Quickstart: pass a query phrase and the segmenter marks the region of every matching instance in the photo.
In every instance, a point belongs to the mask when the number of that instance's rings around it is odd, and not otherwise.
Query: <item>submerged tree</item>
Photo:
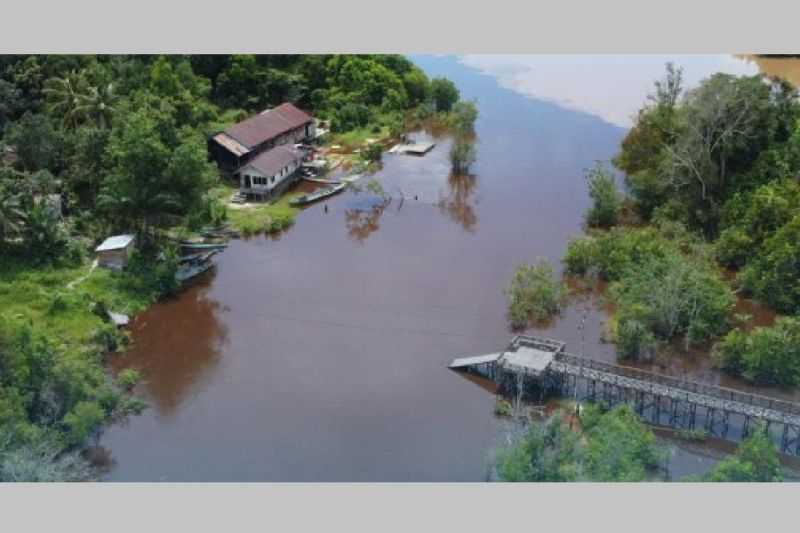
[[[463,137],[458,137],[453,143],[449,154],[453,173],[459,175],[468,174],[471,166],[476,161],[476,152],[473,142]]]
[[[593,168],[587,171],[586,178],[589,189],[589,195],[593,202],[586,214],[586,221],[589,226],[600,227],[609,227],[616,224],[621,201],[614,177],[599,161]]]
[[[540,321],[545,320],[558,313],[566,296],[566,289],[563,283],[555,279],[553,268],[547,261],[541,260],[536,265],[523,264],[518,267],[506,292],[508,299],[508,316],[513,328],[525,328],[532,319]]]

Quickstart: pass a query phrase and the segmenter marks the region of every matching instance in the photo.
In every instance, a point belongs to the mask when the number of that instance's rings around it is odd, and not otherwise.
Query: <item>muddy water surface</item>
[[[503,290],[517,263],[545,258],[558,265],[569,237],[581,234],[581,216],[588,203],[581,171],[597,161],[611,158],[626,130],[593,114],[538,99],[499,85],[498,80],[450,58],[413,58],[430,74],[453,78],[465,97],[479,99],[478,160],[471,176],[450,177],[447,153],[450,139],[419,131],[417,137],[434,139],[438,146],[425,157],[384,155],[384,167],[377,176],[389,198],[349,191],[302,211],[293,227],[279,235],[235,241],[216,260],[216,271],[174,300],[155,306],[135,319],[132,350],[114,361],[114,368],[137,367],[145,377],[139,391],[152,407],[142,415],[107,430],[100,443],[109,467],[108,480],[151,481],[461,481],[486,479],[487,452],[496,444],[503,425],[493,415],[494,398],[485,386],[445,369],[452,357],[494,352],[509,342]],[[577,302],[545,329],[546,335],[566,340],[569,350],[607,361],[615,359],[613,347],[600,341],[605,314],[601,303],[589,298]],[[707,366],[679,366],[671,370],[718,381],[720,376]],[[676,471],[696,469],[697,456],[686,452]]]

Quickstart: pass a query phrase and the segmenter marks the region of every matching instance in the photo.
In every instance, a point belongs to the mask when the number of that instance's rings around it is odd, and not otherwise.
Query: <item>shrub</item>
[[[632,359],[642,359],[647,360],[652,358],[655,352],[656,343],[656,339],[645,323],[637,319],[625,318],[618,321],[616,332],[616,339],[617,353],[621,358]]]
[[[594,423],[585,428],[588,443],[585,451],[584,469],[588,478],[594,481],[645,481],[649,473],[658,467],[664,459],[664,454],[659,448],[654,434],[642,422],[629,405],[621,405],[598,417]]]
[[[366,161],[372,162],[376,162],[381,160],[383,151],[381,145],[376,143],[374,143],[367,146],[362,153],[362,155]]]
[[[129,391],[140,381],[141,377],[140,373],[134,369],[129,368],[121,371],[117,377],[117,384],[124,389]]]
[[[778,482],[783,480],[783,475],[778,455],[774,445],[764,431],[763,426],[757,424],[753,431],[738,447],[734,455],[722,460],[708,473],[702,479],[703,481],[718,482]]]
[[[752,254],[752,259],[740,274],[743,287],[750,292],[779,311],[789,313],[800,311],[800,213],[765,241],[757,254]]]
[[[770,327],[760,327],[753,330],[749,335],[739,330],[733,330],[715,345],[713,352],[713,358],[716,364],[725,371],[734,375],[740,375],[749,381],[760,384],[769,384],[791,386],[800,384],[800,318],[792,317],[781,317]]]
[[[527,431],[515,445],[498,452],[497,469],[500,480],[511,482],[556,482],[573,481],[578,478],[580,471],[579,465],[581,446],[577,435],[564,427],[564,417],[558,412],[541,425],[535,424],[530,426]]]
[[[97,428],[104,420],[106,415],[101,407],[96,403],[88,401],[81,401],[64,417],[64,423],[68,429],[67,434],[67,442],[71,445],[77,445],[83,443]]]
[[[538,320],[544,320],[559,312],[561,306],[566,295],[566,289],[563,283],[555,279],[552,266],[547,262],[543,260],[534,265],[522,264],[516,270],[509,286],[506,291],[508,298],[508,315],[513,328],[522,328],[528,325],[531,319]]]
[[[609,227],[616,224],[621,201],[614,177],[602,164],[598,163],[595,167],[588,171],[586,177],[589,189],[589,195],[593,203],[586,214],[586,221],[589,226],[598,227]]]
[[[457,175],[467,174],[471,166],[476,161],[476,153],[473,141],[460,137],[455,139],[451,147],[449,155],[451,163],[452,172]]]
[[[673,251],[660,259],[651,259],[639,264],[632,264],[620,281],[611,286],[612,297],[619,308],[620,330],[630,329],[629,334],[636,339],[648,340],[637,333],[639,328],[624,324],[631,318],[636,319],[657,337],[667,339],[680,335],[685,335],[687,347],[691,343],[696,343],[725,332],[729,326],[727,318],[735,300],[730,288],[709,265],[693,261]]]

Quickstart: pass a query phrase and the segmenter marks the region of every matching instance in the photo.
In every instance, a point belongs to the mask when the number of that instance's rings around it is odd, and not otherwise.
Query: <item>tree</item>
[[[451,163],[452,172],[457,175],[461,175],[468,174],[471,166],[476,161],[476,153],[473,141],[462,137],[457,137],[452,144],[449,155]]]
[[[536,481],[646,481],[663,461],[664,455],[657,443],[655,436],[640,420],[629,406],[621,405],[607,412],[592,404],[587,404],[581,416],[582,435],[572,431],[563,413],[557,412],[541,425],[532,425],[514,445],[499,452],[496,467],[500,480],[529,482]]]
[[[589,226],[602,227],[609,227],[616,224],[621,201],[614,177],[599,161],[593,168],[587,171],[586,178],[589,189],[589,195],[593,202],[586,215],[586,221]]]
[[[588,443],[585,453],[584,470],[590,480],[603,482],[616,481],[643,481],[663,462],[663,453],[659,450],[655,436],[640,420],[630,406],[623,404],[605,413],[594,413],[581,417]]]
[[[541,425],[535,424],[530,426],[527,431],[515,445],[499,451],[496,467],[500,480],[510,482],[561,482],[577,480],[581,472],[580,467],[581,446],[577,435],[565,427],[566,423],[562,413],[556,413]]]
[[[715,364],[730,374],[742,376],[747,380],[758,384],[792,386],[800,384],[800,319],[793,317],[780,317],[773,326],[756,328],[748,334],[740,330],[734,330],[730,332],[716,344],[712,353]]]
[[[738,447],[734,455],[721,461],[709,472],[701,480],[715,482],[779,482],[784,480],[779,458],[774,445],[766,434],[762,425],[757,425],[752,432]]]
[[[128,112],[124,119],[126,128],[114,129],[108,147],[111,169],[109,176],[104,180],[98,201],[111,219],[133,225],[146,240],[152,228],[167,222],[167,215],[184,215],[199,204],[210,180],[216,171],[208,161],[203,136],[189,129],[175,129],[173,118],[146,108]]]
[[[665,158],[661,166],[661,171],[672,187],[684,197],[690,206],[693,219],[709,231],[715,230],[722,204],[736,185],[732,177],[749,168],[763,149],[779,134],[783,135],[782,119],[776,114],[785,107],[783,100],[789,97],[780,86],[775,87],[762,83],[761,77],[737,77],[725,74],[716,74],[687,94],[681,110],[681,127],[674,143],[665,143]]]
[[[59,132],[55,129],[49,118],[42,114],[34,114],[26,112],[21,119],[12,125],[6,135],[7,142],[15,148],[19,161],[20,166],[26,170],[33,171],[43,169],[49,169],[55,173],[59,170],[61,162],[61,154],[63,143],[63,139]]]
[[[46,98],[48,112],[55,117],[60,117],[64,126],[68,128],[76,128],[82,120],[80,109],[82,93],[85,89],[84,82],[76,71],[73,71],[63,77],[56,77],[46,80],[43,92]]]
[[[536,265],[522,264],[517,268],[509,286],[505,291],[508,298],[508,315],[513,328],[522,328],[528,325],[531,319],[542,321],[559,312],[566,295],[566,289],[562,283],[554,278],[553,268],[546,260],[540,260]]]
[[[0,79],[0,136],[1,138],[7,124],[14,119],[23,107],[23,102],[21,93],[17,87],[13,84],[4,79]]]
[[[475,101],[462,101],[457,103],[453,106],[451,122],[453,130],[457,136],[467,136],[474,133],[474,125],[478,115],[478,109]]]
[[[460,95],[459,91],[453,82],[443,77],[438,77],[431,80],[430,86],[431,96],[435,104],[437,112],[449,112],[459,99]]]
[[[794,313],[800,310],[800,212],[765,240],[758,253],[753,256],[740,275],[743,288],[781,312]]]

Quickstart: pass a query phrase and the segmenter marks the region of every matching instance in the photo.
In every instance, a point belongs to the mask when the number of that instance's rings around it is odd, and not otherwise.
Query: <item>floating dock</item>
[[[414,143],[410,144],[399,144],[390,149],[388,152],[395,154],[408,154],[421,156],[426,154],[437,145],[434,143]]]

